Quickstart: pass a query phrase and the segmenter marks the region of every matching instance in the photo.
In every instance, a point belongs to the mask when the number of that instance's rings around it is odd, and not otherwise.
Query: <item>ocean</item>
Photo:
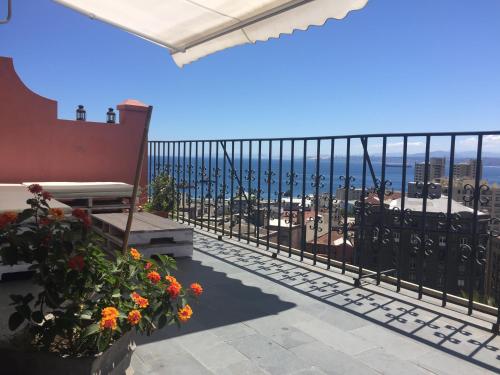
[[[293,169],[296,176],[293,188],[294,196],[302,193],[303,180],[305,176],[305,194],[313,194],[316,188],[312,184],[314,180],[312,176],[316,174],[316,160],[306,159],[305,175],[303,172],[303,162],[301,158],[294,161]],[[250,185],[250,189],[258,189],[258,160],[255,158],[250,161],[248,158],[240,159],[235,158],[234,165],[238,179],[240,175],[240,168],[242,175],[242,184],[245,191],[249,191],[248,170],[253,170]],[[385,169],[385,180],[390,182],[386,185],[397,191],[401,191],[403,180],[403,168],[401,164],[389,162]],[[351,157],[349,165],[349,174],[352,178],[349,185],[361,188],[363,177],[363,162],[361,157]],[[320,159],[319,164],[320,185],[319,192],[330,192],[330,160]],[[343,183],[341,176],[346,176],[346,161],[344,157],[334,161],[333,170],[333,182],[332,191],[335,192]],[[500,165],[483,165],[483,177],[489,184],[500,183]],[[274,199],[279,189],[279,178],[280,164],[278,159],[271,159],[270,168],[273,174],[270,190]],[[286,174],[291,173],[292,164],[290,159],[283,159],[281,167],[281,192],[290,191],[289,179]],[[168,164],[167,159],[163,164],[163,157],[149,156],[150,162],[148,172],[150,179],[154,177],[156,170],[163,170]],[[265,181],[266,173],[269,168],[268,159],[263,157],[261,163],[261,189],[263,197],[267,197],[268,186]],[[220,190],[223,180],[223,158],[219,157],[218,164],[220,171],[220,176],[215,178],[216,159],[212,157],[211,164],[212,173],[211,180],[215,183],[216,179]],[[414,180],[414,159],[407,163],[405,183]],[[372,164],[376,179],[381,179],[382,169],[382,164],[380,160],[373,160]],[[226,158],[226,183],[229,197],[230,180],[229,171],[231,167]],[[367,165],[366,172],[366,184],[367,188],[374,186],[373,180]],[[184,172],[183,167],[184,161],[182,157],[175,161],[175,166],[180,165],[180,180],[183,180]],[[201,172],[202,159],[198,158],[198,181],[201,181]],[[204,180],[208,181],[209,157],[205,158],[206,176]],[[186,166],[185,177],[186,183],[190,180]],[[190,182],[194,185],[195,178],[193,169]],[[239,188],[236,179],[234,185],[234,192]],[[207,192],[207,183],[204,183],[204,191]],[[189,189],[193,195],[195,189]],[[195,163],[194,157],[192,163],[193,167]],[[185,165],[189,164],[186,158]]]

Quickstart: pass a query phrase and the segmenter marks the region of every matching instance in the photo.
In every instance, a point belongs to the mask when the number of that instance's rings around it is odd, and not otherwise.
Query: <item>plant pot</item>
[[[1,373],[10,375],[25,374],[35,375],[39,374],[64,375],[103,375],[108,374],[112,375],[125,374],[134,374],[130,366],[132,354],[135,349],[134,334],[129,331],[104,352],[91,357],[62,357],[53,353],[45,352],[38,352],[23,350],[18,347],[0,348],[0,357],[2,360]]]

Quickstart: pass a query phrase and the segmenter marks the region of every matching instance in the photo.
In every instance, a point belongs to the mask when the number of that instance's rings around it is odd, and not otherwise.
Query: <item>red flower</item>
[[[154,266],[153,265],[151,262],[147,262],[144,268],[146,269],[144,270],[148,270],[150,269]]]
[[[203,293],[203,289],[201,285],[198,283],[192,283],[190,286],[190,288],[194,295],[198,297],[199,296]]]
[[[80,208],[77,208],[73,210],[72,213],[73,216],[79,219],[81,219],[86,216],[87,216],[87,214],[84,210]]]
[[[42,198],[47,201],[50,201],[52,198],[53,197],[52,194],[46,191],[43,191],[42,194]]]
[[[177,298],[180,293],[181,289],[181,285],[178,283],[173,283],[166,288],[167,292],[170,296],[173,299]]]
[[[0,215],[0,228],[2,228],[8,224],[15,222],[17,219],[17,213],[13,212],[6,212]]]
[[[33,184],[28,186],[28,190],[33,194],[38,194],[42,192],[43,190],[42,186],[38,184]]]
[[[41,218],[40,219],[40,225],[45,226],[50,225],[52,223],[52,219],[51,221],[48,217],[43,217]]]
[[[152,271],[147,274],[147,278],[154,284],[157,284],[161,279],[161,277],[159,273],[155,271]]]
[[[72,215],[76,218],[82,221],[83,225],[87,228],[89,228],[91,225],[91,221],[90,217],[85,210],[78,208],[77,208],[72,211]]]
[[[85,262],[83,256],[79,255],[77,255],[69,259],[68,263],[68,267],[79,272],[81,272],[83,269],[85,265]]]

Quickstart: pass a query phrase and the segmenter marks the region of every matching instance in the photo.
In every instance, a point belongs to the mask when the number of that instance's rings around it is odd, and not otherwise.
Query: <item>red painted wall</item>
[[[68,181],[83,182],[104,181],[123,182],[132,184],[148,106],[135,100],[126,100],[118,106],[120,123],[115,124],[62,120],[57,118],[57,102],[35,94],[26,87],[15,72],[12,59],[0,56],[0,183],[17,183],[31,181]],[[141,179],[141,186],[147,185],[147,157],[145,156]]]

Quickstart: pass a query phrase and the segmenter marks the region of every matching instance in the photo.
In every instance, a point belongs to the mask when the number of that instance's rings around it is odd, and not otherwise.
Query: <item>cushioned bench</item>
[[[11,184],[0,184],[0,213],[12,211],[13,212],[20,212],[31,207],[25,202],[34,196],[28,191],[27,186]],[[61,208],[66,213],[71,213],[72,209],[71,207],[53,198],[50,202],[50,208]]]
[[[51,193],[53,197],[66,203],[74,208],[83,208],[90,212],[120,212],[129,207],[129,201],[133,193],[133,186],[129,184],[118,182],[35,182],[43,187],[43,189]],[[28,186],[34,182],[24,182],[23,185]]]

